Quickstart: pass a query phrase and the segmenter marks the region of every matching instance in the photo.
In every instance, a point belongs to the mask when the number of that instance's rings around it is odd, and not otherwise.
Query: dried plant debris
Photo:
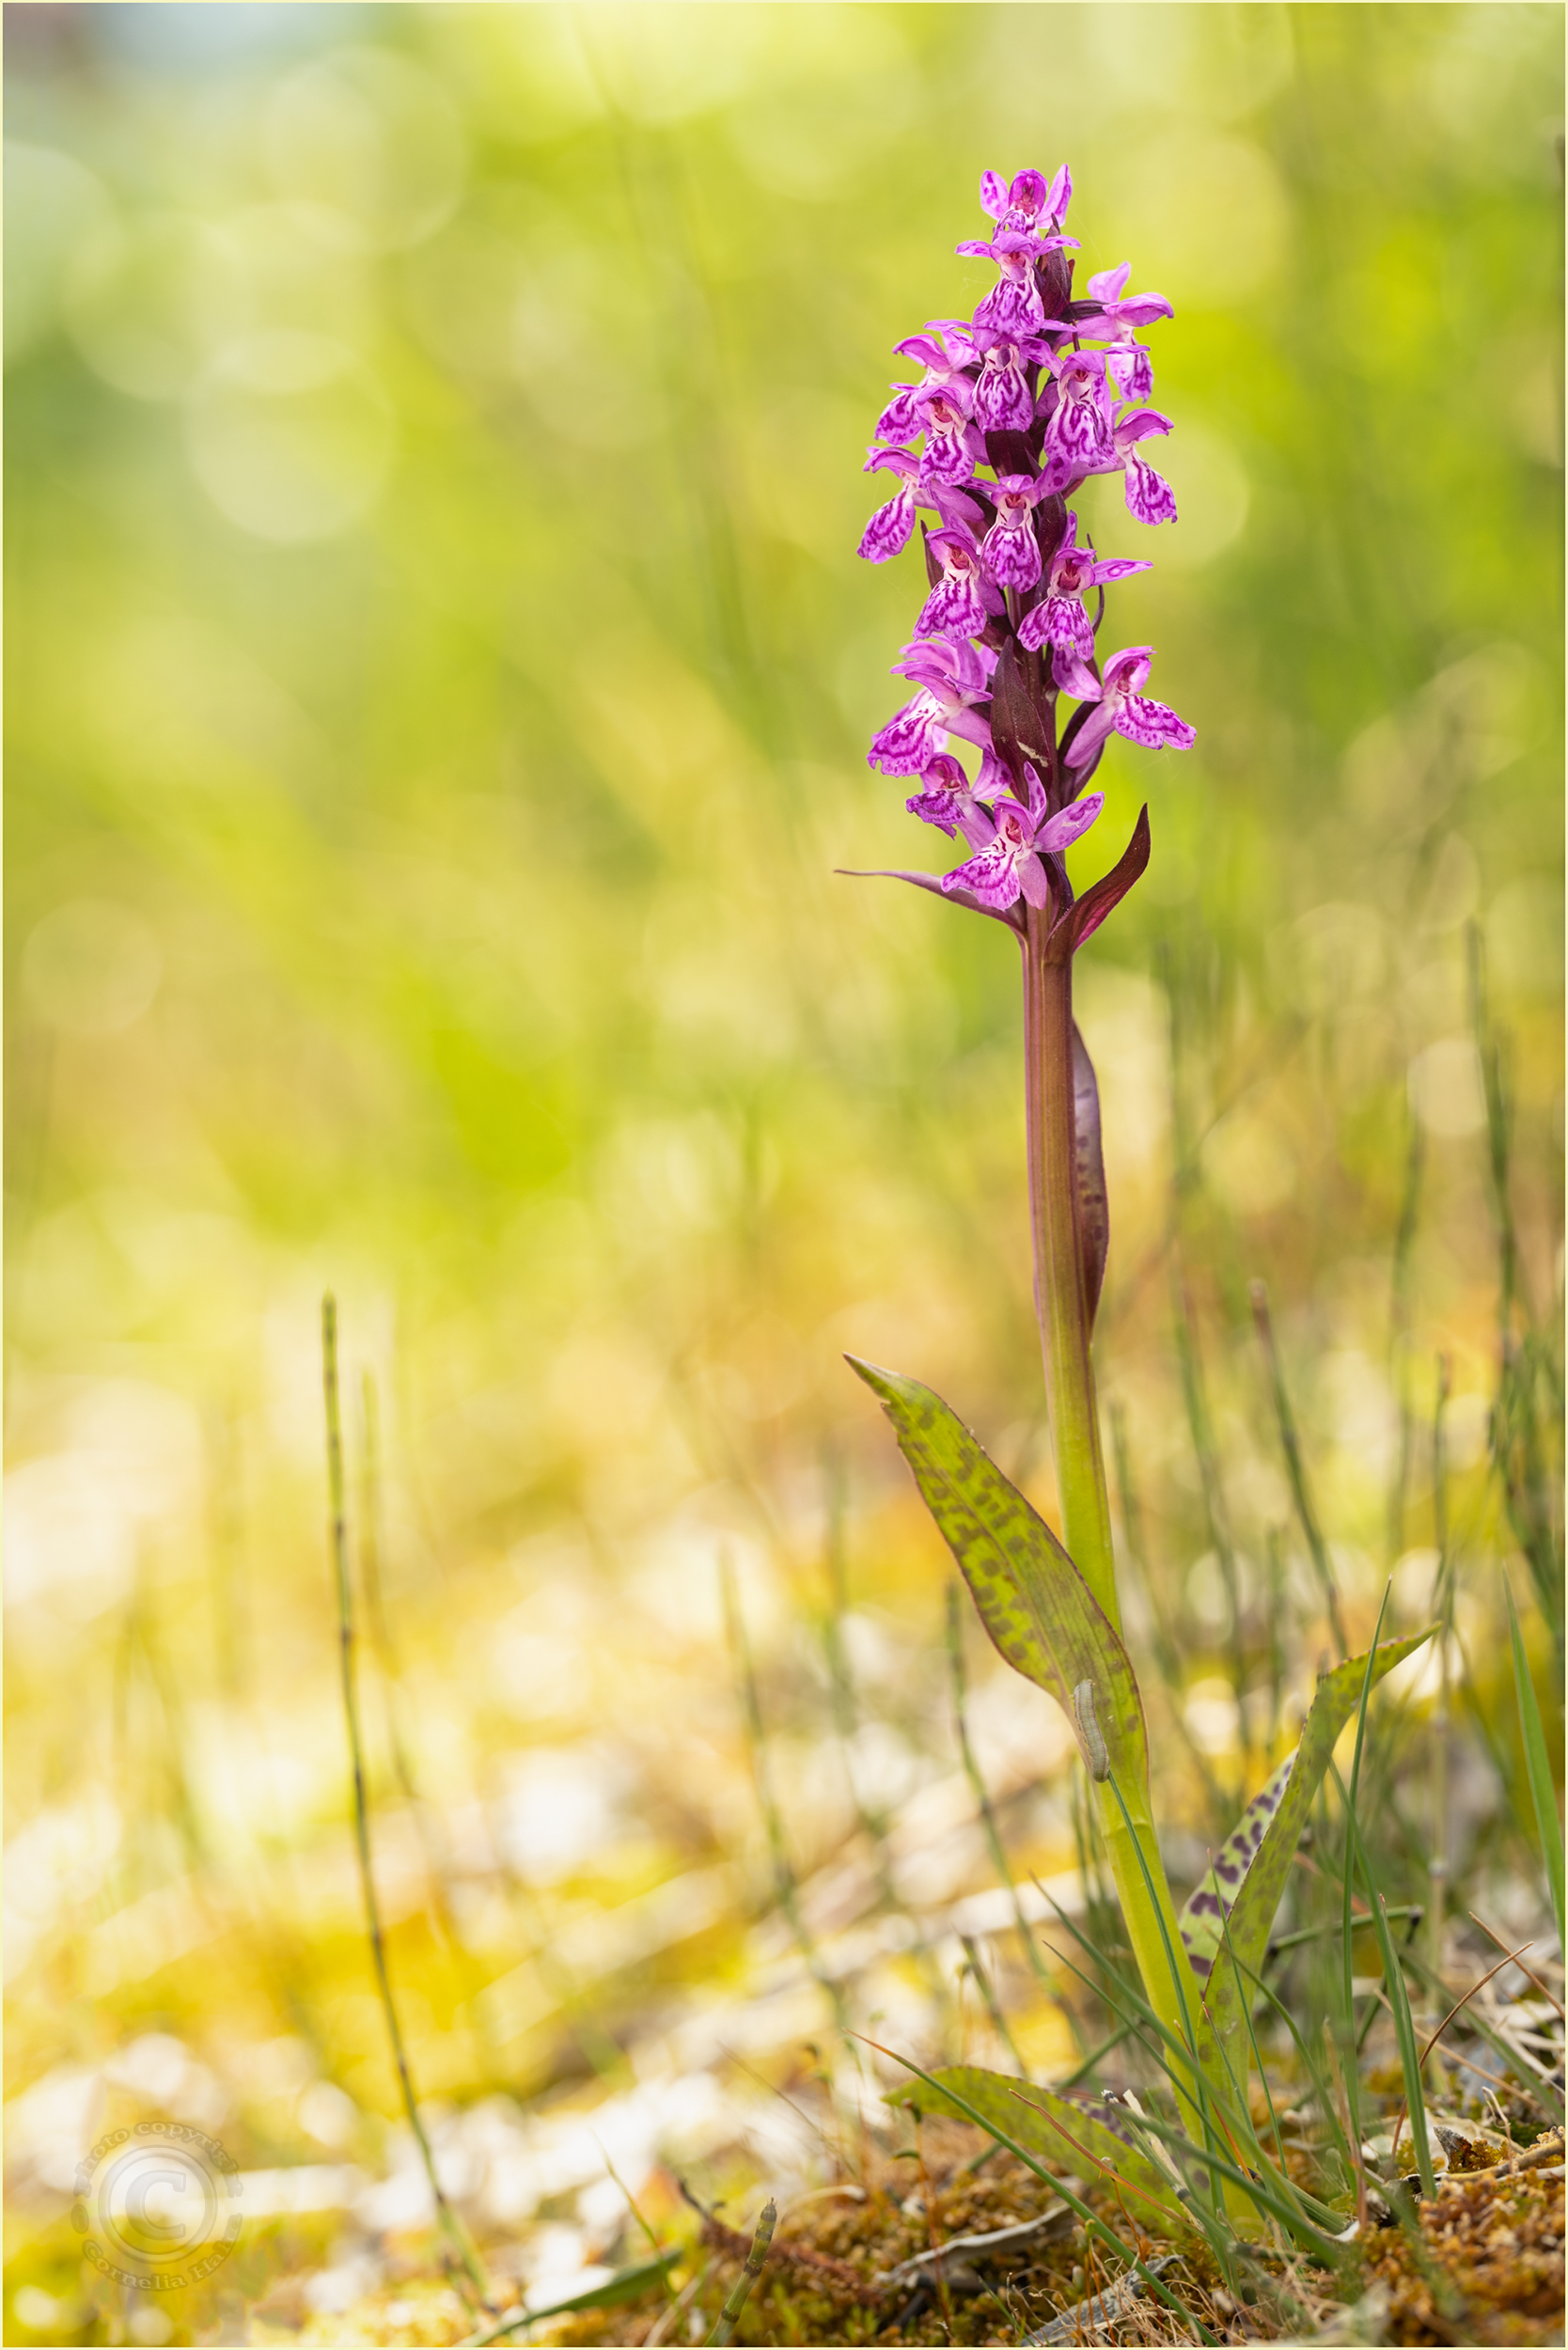
[[[1564,2275],[1564,2189],[1561,2134],[1553,2133],[1541,2148],[1556,2158],[1526,2168],[1523,2163],[1444,2175],[1436,2201],[1417,2203],[1421,2230],[1433,2264],[1464,2303],[1458,2327],[1437,2309],[1431,2278],[1423,2275],[1409,2240],[1397,2228],[1383,2231],[1376,2251],[1369,2250],[1369,2267],[1389,2292],[1389,2308],[1384,2340],[1394,2343],[1560,2343],[1563,2339]]]
[[[1435,2201],[1418,2201],[1419,2249],[1375,2197],[1371,2223],[1339,2280],[1261,2243],[1228,2281],[1200,2240],[1163,2241],[1133,2228],[1096,2187],[1086,2198],[1129,2232],[1143,2261],[1174,2294],[1192,2321],[1186,2325],[1134,2277],[1113,2275],[1071,2213],[1024,2168],[996,2157],[971,2170],[980,2142],[952,2127],[917,2165],[877,2157],[865,2184],[848,2179],[783,2207],[769,2260],[734,2336],[740,2343],[1022,2343],[1301,2341],[1427,2344],[1544,2344],[1563,2342],[1563,2172],[1561,2134],[1553,2132],[1501,2165],[1484,2137],[1445,2128],[1450,2163]],[[619,2309],[587,2311],[540,2326],[531,2339],[567,2350],[704,2342],[750,2248],[750,2235],[705,2214],[670,2284]]]

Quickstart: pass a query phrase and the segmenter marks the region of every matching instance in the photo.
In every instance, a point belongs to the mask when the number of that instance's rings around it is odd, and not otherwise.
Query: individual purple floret
[[[1064,489],[1072,479],[1090,472],[1108,469],[1116,461],[1112,423],[1113,400],[1106,378],[1106,357],[1101,352],[1069,349],[1052,356],[1048,364],[1056,382],[1057,397],[1046,426],[1044,447],[1053,489]]]
[[[1153,648],[1131,647],[1114,655],[1105,666],[1099,680],[1075,651],[1057,650],[1052,661],[1056,685],[1085,702],[1098,704],[1063,751],[1069,767],[1088,766],[1113,729],[1144,747],[1191,747],[1196,730],[1168,706],[1144,696],[1140,690],[1149,674]]]
[[[949,384],[926,385],[914,394],[912,402],[918,427],[925,431],[925,444],[917,478],[922,486],[935,483],[959,485],[972,478],[977,462],[985,462],[984,438],[969,421],[974,397],[968,382],[956,378]]]
[[[1009,794],[996,800],[988,820],[978,810],[980,820],[989,823],[989,836],[965,863],[943,878],[943,891],[967,890],[990,912],[1006,912],[1021,896],[1031,905],[1043,907],[1048,902],[1049,885],[1040,855],[1065,849],[1093,823],[1104,804],[1104,794],[1092,792],[1052,816],[1034,767],[1026,763],[1027,806]]]
[[[986,697],[989,669],[995,667],[996,654],[982,655],[971,644],[936,639],[917,641],[905,647],[893,670],[917,683],[917,693],[875,734],[867,761],[888,776],[919,775],[945,747],[949,731],[990,750],[991,735],[988,723],[973,707]]]
[[[962,639],[981,634],[990,616],[1003,611],[1003,598],[981,572],[981,551],[972,531],[961,525],[930,532],[926,543],[942,567],[943,577],[932,590],[915,625],[917,637],[943,635]]]
[[[990,756],[982,766],[980,783],[972,787],[959,760],[949,753],[939,754],[920,774],[921,791],[906,800],[906,809],[951,837],[960,832],[971,849],[980,849],[992,837],[995,827],[981,798],[988,767],[995,776],[997,765]]]
[[[881,563],[902,550],[913,534],[918,506],[934,508],[945,525],[962,525],[976,530],[984,521],[982,507],[957,485],[923,481],[920,462],[910,449],[871,446],[864,471],[889,470],[900,476],[902,486],[896,496],[874,513],[868,524],[857,551],[864,559]]]
[[[1130,274],[1130,264],[1124,263],[1113,270],[1096,274],[1088,280],[1088,294],[1098,306],[1097,310],[1075,321],[1075,330],[1080,337],[1111,344],[1106,355],[1109,371],[1126,399],[1147,400],[1152,390],[1152,368],[1148,351],[1134,339],[1135,331],[1174,315],[1166,298],[1152,291],[1126,298],[1122,291]]]
[[[919,385],[893,385],[894,398],[877,421],[876,438],[889,442],[909,441],[921,427],[913,402],[918,391],[943,387],[958,383],[966,397],[970,380],[963,371],[975,366],[977,357],[968,322],[935,321],[921,335],[905,338],[894,347],[898,355],[920,361],[925,372]]]
[[[976,334],[1017,339],[1039,333],[1045,324],[1045,313],[1034,264],[1050,254],[1077,243],[1063,236],[1045,237],[1002,228],[990,243],[966,239],[955,248],[960,256],[993,258],[1000,271],[997,282],[975,312]]]
[[[1077,515],[1070,510],[1067,517],[1067,535],[1054,556],[1046,580],[1046,593],[1021,619],[1018,629],[1019,643],[1032,651],[1046,644],[1077,650],[1087,662],[1093,654],[1093,629],[1083,601],[1089,590],[1152,569],[1150,561],[1122,558],[1097,559],[1093,549],[1076,544]]]
[[[885,562],[902,551],[913,534],[917,518],[917,502],[911,480],[905,479],[893,498],[874,512],[865,527],[857,551],[861,558],[877,563]],[[911,459],[911,475],[916,468]]]
[[[1036,585],[1042,574],[1042,556],[1033,525],[1033,509],[1047,489],[1043,478],[1018,474],[1000,475],[991,487],[996,518],[982,545],[981,557],[984,575],[999,588],[1025,590]]]
[[[982,173],[980,187],[981,208],[1002,229],[1037,230],[1047,225],[1059,229],[1072,198],[1072,174],[1064,164],[1048,186],[1042,172],[1031,168],[1018,172],[1010,185],[999,174],[989,170]]]
[[[1165,435],[1171,430],[1170,420],[1153,409],[1137,409],[1123,415],[1113,428],[1111,455],[1093,470],[1104,471],[1124,470],[1126,505],[1137,520],[1152,525],[1177,519],[1177,509],[1170,486],[1138,451],[1137,443],[1152,435]]]
[[[1033,420],[1034,395],[1025,371],[1026,354],[1032,345],[1000,338],[986,350],[975,393],[974,415],[977,425],[984,431],[1027,431]]]

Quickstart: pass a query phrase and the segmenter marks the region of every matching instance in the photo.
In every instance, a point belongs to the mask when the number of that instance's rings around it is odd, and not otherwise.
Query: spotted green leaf
[[[1365,1653],[1346,1660],[1320,1678],[1300,1742],[1251,1803],[1182,1913],[1180,1928],[1196,1972],[1208,1978],[1204,1998],[1208,2029],[1239,2078],[1247,2077],[1246,2000],[1250,2000],[1297,1842],[1341,1731],[1358,1705],[1369,1662]],[[1378,1645],[1371,1679],[1374,1684],[1430,1637],[1430,1628],[1404,1639]]]
[[[1002,1474],[940,1398],[918,1383],[849,1355],[851,1366],[883,1402],[923,1497],[954,1555],[990,1637],[1010,1665],[1057,1698],[1078,1738],[1092,1777],[1105,1776],[1084,1732],[1085,1711],[1073,1699],[1085,1681],[1092,1684],[1092,1719],[1130,1811],[1141,1825],[1148,1818],[1149,1764],[1146,1728],[1137,1683],[1122,1642],[1061,1544],[1024,1496]]]

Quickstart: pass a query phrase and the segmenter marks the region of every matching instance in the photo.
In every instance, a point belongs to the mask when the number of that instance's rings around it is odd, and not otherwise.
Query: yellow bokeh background
[[[929,318],[968,314],[990,274],[955,244],[985,168],[1072,161],[1079,274],[1129,259],[1176,318],[1152,338],[1180,522],[1156,535],[1085,491],[1104,550],[1155,568],[1110,593],[1108,644],[1158,648],[1152,682],[1198,728],[1197,748],[1106,756],[1092,879],[1149,802],[1148,881],[1083,952],[1079,1018],[1100,1069],[1113,1245],[1098,1341],[1106,1402],[1124,1415],[1146,1520],[1143,1565],[1181,1635],[1191,1722],[1228,1784],[1246,1777],[1172,1332],[1176,1228],[1262,1675],[1270,1591],[1285,1594],[1290,1689],[1309,1689],[1320,1628],[1247,1304],[1267,1279],[1320,1501],[1357,1629],[1431,1583],[1431,1434],[1439,1354],[1447,1362],[1462,1631],[1496,1669],[1501,1566],[1528,1579],[1487,1471],[1497,1252],[1466,939],[1507,1041],[1529,1311],[1544,1332],[1560,1298],[1560,15],[1543,7],[370,6],[8,10],[9,2013],[14,2341],[80,2339],[80,2262],[65,2217],[83,2131],[148,2099],[214,2129],[247,2170],[412,2177],[358,1919],[326,1539],[319,1301],[342,1315],[353,1515],[379,1567],[366,1673],[379,1864],[423,2091],[456,2118],[489,2113],[514,2167],[476,2224],[594,2218],[544,2210],[576,2158],[519,2148],[539,2118],[686,2084],[626,2154],[646,2170],[662,2131],[726,2148],[724,2049],[782,2078],[823,2000],[773,1911],[728,1642],[727,1560],[753,1648],[792,1864],[823,1938],[877,1916],[864,1821],[886,1812],[900,1900],[932,1918],[993,1882],[957,1770],[940,1634],[946,1561],[846,1348],[930,1381],[1051,1509],[1023,1187],[1019,1011],[1011,947],[991,925],[842,869],[936,865],[902,787],[869,773],[870,734],[901,699],[918,557],[860,565],[890,353]],[[1066,1870],[1068,1748],[1048,1703],[970,1642],[976,1730],[1023,1866]],[[274,2272],[349,2273],[342,2215],[290,2221],[222,2290],[259,2296]],[[885,1935],[846,1975],[862,2013],[933,2025],[929,1978]],[[1394,1246],[1415,1133],[1425,1152],[1402,1325]],[[1206,1831],[1184,1748],[1167,1730],[1171,1817]],[[854,1717],[837,1711],[822,1626],[838,1622]],[[1064,2041],[1047,2010],[1021,2019],[1043,2061]]]

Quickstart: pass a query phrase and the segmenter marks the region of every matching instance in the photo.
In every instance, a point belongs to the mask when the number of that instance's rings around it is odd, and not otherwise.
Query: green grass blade
[[[1371,1649],[1367,1653],[1356,1712],[1356,1729],[1349,1790],[1341,1789],[1345,1800],[1346,1829],[1342,1893],[1341,1978],[1344,2027],[1341,2067],[1351,2123],[1350,2135],[1358,2163],[1361,2139],[1358,2056],[1360,2044],[1356,2039],[1353,1980],[1353,1896],[1355,1873],[1355,1850],[1358,1838],[1356,1806],[1364,1747],[1368,1709],[1382,1626],[1392,1585],[1386,1587]]]
[[[619,2269],[599,2285],[539,2310],[520,2311],[486,2332],[471,2337],[459,2350],[487,2350],[489,2346],[541,2321],[557,2316],[617,2306],[640,2296],[651,2284],[665,2279],[670,2266],[686,2256],[678,2246],[642,2263]]]
[[[1186,2069],[1190,2059],[1187,2044],[1166,2024],[1126,1978],[1107,1963],[1092,1942],[1035,1878],[1034,1883],[1056,1910],[1058,1920],[1084,1950],[1095,1959],[1110,1987],[1108,1992],[1101,1991],[1090,1975],[1063,1953],[1047,1945],[1058,1963],[1068,1967],[1089,1991],[1103,1996],[1119,2014],[1127,2013],[1128,2020],[1117,2040],[1130,2032],[1136,2035],[1138,2044],[1164,2069],[1174,2090],[1176,2083],[1171,2061],[1173,2058]],[[1205,2085],[1205,2092],[1230,2125],[1246,2131],[1235,2107],[1218,2092],[1212,2078]],[[1068,2088],[1074,2076],[1056,2086]]]
[[[1313,2095],[1341,2154],[1349,2168],[1349,2147],[1340,2124],[1327,2079],[1315,2059],[1292,2013],[1257,1969],[1247,1968],[1246,1975],[1256,1990],[1269,2002],[1287,2028],[1294,2044],[1305,2073],[1311,2084]]]
[[[1437,2189],[1430,2149],[1419,2053],[1404,1982],[1389,1928],[1383,1896],[1373,1888],[1364,1847],[1356,1837],[1364,1878],[1373,1904],[1373,1913],[1382,1956],[1385,1982],[1394,2023],[1405,2089],[1410,2128],[1423,2196],[1435,2200]]]
[[[906,2088],[889,2092],[888,2104],[917,2104],[923,2112],[939,2111],[956,2119],[980,2119],[983,2127],[1007,2126],[1043,2160],[1058,2162],[1081,2174],[1090,2168],[1121,2184],[1131,2205],[1146,2224],[1163,2227],[1178,2217],[1169,2204],[1169,2182],[1162,2169],[1143,2152],[1119,2108],[1090,2098],[1067,2098],[1039,2085],[974,2066],[952,2066],[921,2076],[936,2093],[934,2098]]]
[[[1511,1630],[1513,1669],[1528,1777],[1549,1883],[1560,1950],[1568,1947],[1564,1940],[1564,1851],[1562,1827],[1559,1818],[1554,1782],[1541,1717],[1511,1587],[1505,1581]]]
[[[1141,2117],[1143,2126],[1185,2155],[1200,2162],[1220,2177],[1241,2187],[1251,2200],[1268,2211],[1301,2246],[1334,2268],[1342,2264],[1343,2250],[1334,2239],[1309,2220],[1303,2212],[1294,2208],[1262,2177],[1251,2177],[1227,2157],[1194,2143],[1184,2136],[1146,2112]]]

